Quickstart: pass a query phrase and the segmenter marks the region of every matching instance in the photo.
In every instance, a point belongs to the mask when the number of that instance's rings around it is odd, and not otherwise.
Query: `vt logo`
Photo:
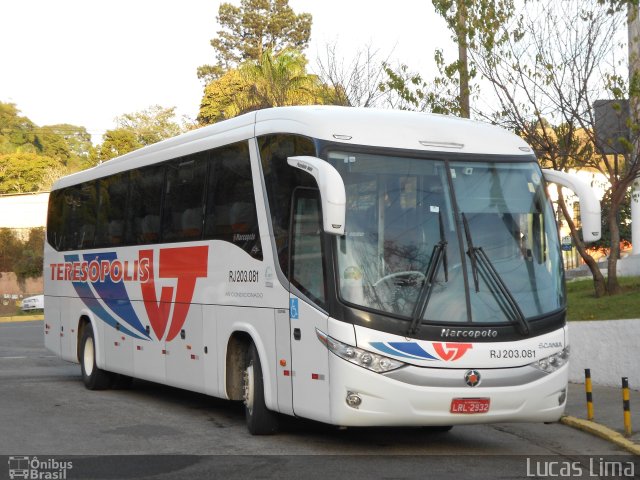
[[[445,343],[447,344],[433,342],[433,346],[437,354],[445,361],[453,361],[457,360],[463,356],[466,352],[468,350],[472,348],[472,343]]]
[[[208,257],[208,246],[199,246],[197,247],[168,248],[159,250],[158,273],[158,279],[178,279],[175,288],[166,286],[160,289],[159,296],[155,284],[156,274],[154,270],[154,250],[140,250],[139,255],[140,262],[147,261],[150,269],[148,277],[140,285],[146,311],[153,330],[156,336],[160,340],[166,335],[166,341],[170,341],[177,336],[185,322],[198,278],[203,278],[207,276]],[[173,305],[173,313],[170,318],[172,303]]]

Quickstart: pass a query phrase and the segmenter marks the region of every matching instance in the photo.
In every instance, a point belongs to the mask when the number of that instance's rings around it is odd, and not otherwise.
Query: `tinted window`
[[[280,266],[284,274],[288,275],[288,253],[289,229],[291,210],[291,202],[293,191],[297,186],[317,187],[312,176],[288,165],[287,158],[296,155],[316,155],[315,147],[311,139],[299,136],[282,134],[262,137],[259,140],[259,145],[273,229]]]
[[[255,258],[262,260],[262,252],[257,219],[256,208],[248,147],[247,143],[240,143],[213,151],[208,177],[205,234],[206,238],[224,240],[238,246]]]
[[[202,237],[204,215],[203,200],[207,166],[206,159],[208,153],[201,153],[167,163],[162,228],[162,238],[163,242],[198,240]]]
[[[97,201],[96,182],[91,182],[65,190],[64,207],[64,214],[65,248],[69,250],[88,248],[93,247],[94,243],[96,227],[96,207]]]
[[[322,236],[321,210],[318,190],[303,188],[299,188],[295,190],[293,211],[294,215],[292,227],[291,282],[310,298],[320,305],[324,305],[326,300],[325,291],[325,278],[323,266]]]
[[[136,245],[199,240],[203,238],[225,240],[241,248],[255,258],[263,259],[257,217],[248,145],[244,142],[192,155],[153,166],[133,170],[52,192],[50,197],[47,229],[48,241],[56,250],[69,250],[98,247],[103,248],[124,245]]]
[[[164,179],[164,165],[131,171],[131,200],[129,214],[129,224],[131,228],[127,229],[127,244],[145,244],[156,243],[160,241],[160,226],[162,194]]]
[[[50,245],[57,250],[61,250],[63,248],[64,238],[64,215],[64,192],[61,190],[58,190],[51,192],[48,205],[47,228],[47,240]]]
[[[129,172],[104,178],[99,180],[99,203],[97,221],[97,234],[95,247],[105,247],[123,245],[125,237],[126,217],[127,206],[129,187]]]

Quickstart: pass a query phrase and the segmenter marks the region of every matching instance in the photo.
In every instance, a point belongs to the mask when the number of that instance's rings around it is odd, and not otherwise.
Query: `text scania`
[[[441,332],[441,337],[450,338],[462,337],[467,338],[493,338],[497,337],[498,331],[490,329],[474,330],[467,330],[455,329],[443,328]]]
[[[132,261],[108,260],[79,261],[75,262],[56,263],[50,264],[51,270],[51,280],[79,282],[104,282],[108,277],[113,283],[136,281],[144,283],[148,281],[150,276],[149,260],[145,258]]]

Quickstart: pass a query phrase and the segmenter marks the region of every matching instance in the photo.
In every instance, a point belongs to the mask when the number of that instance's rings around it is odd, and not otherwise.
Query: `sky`
[[[209,44],[219,27],[216,20],[220,0],[25,0],[0,0],[0,101],[15,103],[21,112],[39,126],[66,123],[85,127],[97,143],[105,131],[114,127],[117,116],[142,110],[152,105],[175,107],[178,114],[196,118],[204,87],[196,75],[197,66],[214,62],[214,50]],[[308,12],[313,18],[310,48],[306,52],[311,69],[327,44],[335,44],[347,65],[357,50],[369,45],[394,62],[401,62],[428,78],[433,76],[433,53],[436,48],[451,48],[452,43],[443,20],[436,15],[430,0],[396,0],[389,2],[378,0],[288,0],[295,13]],[[238,6],[241,0],[230,0]]]

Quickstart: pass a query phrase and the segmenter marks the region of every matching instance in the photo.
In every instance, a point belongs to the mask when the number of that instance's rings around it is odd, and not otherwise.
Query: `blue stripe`
[[[438,360],[426,352],[418,345],[412,342],[401,343],[399,342],[389,342],[389,346],[382,342],[370,342],[370,345],[380,351],[388,355],[399,357],[414,359],[419,359]],[[413,345],[418,348],[412,348],[408,345]]]
[[[88,308],[99,318],[108,325],[114,328],[120,323],[107,312],[94,295],[87,282],[71,282],[74,288],[79,297]],[[137,339],[147,339],[131,331],[121,324],[120,325],[119,331]],[[65,255],[65,262],[78,262],[79,260],[78,255]]]

